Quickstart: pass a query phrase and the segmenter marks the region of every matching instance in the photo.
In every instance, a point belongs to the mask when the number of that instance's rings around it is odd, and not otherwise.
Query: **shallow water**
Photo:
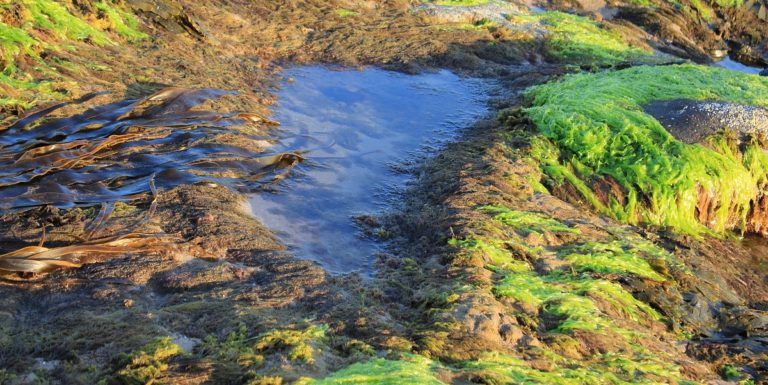
[[[83,112],[63,118],[50,119],[46,116],[67,105],[85,108],[84,104],[100,95],[92,94],[70,103],[62,103],[36,112],[0,130],[0,213],[48,205],[64,208],[95,205],[136,199],[155,189],[168,189],[178,185],[202,182],[214,182],[245,191],[256,189],[280,176],[302,158],[297,154],[265,154],[257,143],[266,142],[259,137],[268,135],[268,128],[256,115],[244,113],[221,113],[197,107],[204,102],[226,96],[235,96],[232,92],[213,89],[190,90],[178,88],[169,88],[142,99],[128,100],[93,106]]]
[[[714,64],[717,66],[735,71],[751,74],[759,74],[763,69],[756,67],[751,67],[740,63],[733,60],[728,56],[719,61]]]
[[[260,192],[249,197],[253,213],[272,230],[276,231],[297,256],[317,261],[330,271],[340,273],[359,271],[365,274],[371,272],[374,256],[382,244],[363,236],[353,219],[356,215],[375,214],[395,202],[410,176],[406,169],[456,135],[459,129],[468,126],[487,112],[487,95],[492,85],[481,80],[461,78],[447,71],[417,75],[408,75],[376,69],[338,71],[317,67],[300,67],[285,72],[296,80],[280,89],[274,118],[282,124],[281,139],[274,151],[309,149],[305,162],[297,168],[302,176],[289,178],[273,193]]]

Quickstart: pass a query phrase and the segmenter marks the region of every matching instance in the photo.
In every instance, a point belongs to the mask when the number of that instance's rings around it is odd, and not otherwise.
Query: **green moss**
[[[539,23],[547,30],[545,48],[550,59],[563,63],[591,65],[611,65],[626,61],[636,61],[652,57],[652,52],[643,49],[630,46],[622,37],[620,33],[607,29],[601,24],[587,18],[556,11],[539,13],[531,15],[513,16],[510,21],[518,23]]]
[[[653,269],[647,258],[642,255],[640,251],[631,244],[616,240],[609,242],[590,242],[570,248],[561,253],[561,258],[572,263],[575,271],[586,271],[603,273],[628,274],[650,279],[661,282],[667,279]],[[660,250],[658,254],[663,255],[662,260],[666,259],[666,253]]]
[[[474,6],[487,4],[490,0],[437,0],[433,2],[438,5],[445,6]]]
[[[662,382],[636,375],[639,373],[653,373],[667,380],[680,379],[679,373],[674,370],[655,363],[640,364],[635,361],[623,359],[615,360],[602,360],[593,365],[580,365],[576,362],[555,357],[561,364],[552,363],[549,370],[540,370],[531,367],[531,362],[496,352],[483,354],[478,360],[465,363],[464,369],[474,374],[475,378],[482,379],[481,383],[494,384],[528,384],[579,385],[658,384]]]
[[[293,361],[302,361],[308,363],[314,363],[314,350],[311,344],[316,340],[324,338],[328,326],[317,326],[313,325],[304,330],[271,330],[257,337],[254,346],[254,350],[262,352],[281,349],[288,349],[288,358]]]
[[[738,103],[763,106],[768,104],[768,80],[719,68],[689,65],[640,67],[613,72],[567,76],[561,81],[532,88],[528,94],[532,106],[525,111],[554,146],[548,146],[546,141],[538,141],[539,148],[531,154],[541,160],[544,172],[554,179],[564,178],[573,184],[599,211],[629,223],[645,223],[670,226],[687,233],[700,234],[707,229],[696,220],[695,211],[699,187],[714,194],[720,206],[712,223],[706,224],[719,234],[727,229],[730,215],[745,220],[751,200],[757,193],[757,183],[765,180],[764,158],[755,147],[745,151],[753,156],[745,158],[746,164],[734,154],[725,154],[701,145],[688,145],[676,140],[652,117],[642,111],[642,106],[652,101],[681,98],[723,100]],[[601,176],[611,176],[627,190],[626,203],[605,206],[595,198],[585,182]],[[640,204],[641,195],[646,203]]]
[[[709,21],[715,16],[714,11],[709,5],[708,3],[702,0],[690,0],[691,5],[705,21]]]
[[[566,182],[570,183],[591,205],[601,212],[609,212],[608,208],[599,200],[589,186],[581,179],[577,176],[573,167],[570,163],[562,164],[560,161],[560,150],[551,142],[545,138],[541,137],[533,137],[531,140],[531,155],[537,162],[544,175],[552,180],[552,185],[560,185]],[[617,211],[617,216],[621,211]]]
[[[737,8],[742,6],[745,4],[745,0],[714,0],[714,1],[717,5],[721,7],[732,8]]]
[[[477,30],[486,29],[495,26],[497,22],[487,19],[481,19],[471,23],[466,23],[461,25],[460,28],[466,30]]]
[[[105,29],[112,30],[119,36],[129,41],[144,39],[148,36],[138,30],[138,22],[135,17],[109,2],[103,1],[94,3],[100,14],[109,23],[97,23],[89,18],[98,16],[82,16],[70,10],[70,3],[50,0],[24,0],[17,4],[20,8],[19,13],[22,17],[17,27],[0,22],[0,92],[0,106],[3,110],[26,109],[41,101],[61,99],[71,95],[58,90],[77,88],[75,84],[65,81],[57,69],[64,68],[72,72],[78,72],[82,68],[71,63],[67,63],[50,54],[44,61],[39,54],[45,50],[52,52],[72,49],[71,42],[82,41],[97,45],[115,45]],[[20,71],[16,63],[20,61],[34,63],[27,72]],[[7,5],[0,4],[0,11],[7,9]],[[0,122],[8,118],[0,113]]]
[[[8,71],[15,67],[15,58],[21,54],[26,54],[30,55],[34,53],[34,48],[38,43],[30,36],[28,32],[22,29],[10,26],[0,22],[0,59],[2,59],[2,68],[3,72]]]
[[[116,7],[110,5],[106,2],[101,1],[95,4],[96,8],[103,12],[109,21],[113,30],[121,37],[129,41],[138,41],[148,38],[148,35],[140,31],[137,19],[132,15]]]
[[[140,211],[138,207],[128,204],[124,202],[115,202],[113,210],[110,217],[129,217],[137,215]]]
[[[380,358],[361,363],[354,364],[321,379],[311,379],[305,378],[298,381],[296,385],[342,385],[347,384],[351,385],[364,384],[393,385],[408,384],[441,385],[446,384],[435,377],[435,372],[442,366],[426,358],[414,355],[405,355],[399,360],[389,360]]]
[[[246,385],[283,385],[283,378],[278,376],[262,376],[258,375],[251,379],[246,382]]]
[[[252,369],[260,367],[264,360],[264,356],[258,353],[253,344],[253,339],[248,337],[248,331],[246,325],[241,325],[239,329],[228,334],[225,340],[218,342],[215,337],[209,336],[204,340],[202,346],[207,356],[215,359],[216,361],[228,363],[234,363],[245,369]]]
[[[88,39],[97,45],[114,44],[104,32],[92,26],[85,21],[75,16],[63,5],[59,2],[51,0],[26,0],[22,2],[30,14],[33,27],[50,32],[60,39],[83,40]]]
[[[547,217],[541,214],[532,212],[512,210],[502,206],[487,205],[480,208],[480,210],[495,214],[494,219],[519,230],[529,233],[542,233],[546,231],[553,232],[559,232],[580,233],[579,230],[566,225],[558,221]]]
[[[628,3],[634,5],[644,7],[649,7],[654,5],[653,1],[651,0],[629,0]]]
[[[168,360],[183,353],[182,349],[177,345],[172,343],[170,337],[161,337],[143,347],[139,351],[128,354],[123,354],[118,360],[120,369],[116,372],[114,379],[117,383],[125,385],[142,385],[151,384],[165,372],[168,368]]]
[[[719,371],[723,379],[730,381],[735,381],[741,379],[741,374],[740,370],[736,367],[729,364],[727,364],[720,367]]]
[[[453,239],[448,242],[451,245],[480,253],[488,265],[486,267],[494,270],[501,269],[507,271],[524,272],[529,270],[529,266],[526,262],[515,259],[506,248],[503,241],[486,239],[471,239],[463,240]],[[541,250],[525,245],[519,245],[529,253],[534,254]]]
[[[560,320],[553,330],[560,332],[569,332],[573,330],[593,330],[616,329],[608,317],[600,309],[592,297],[599,298],[608,303],[631,319],[638,320],[645,318],[657,320],[662,317],[648,305],[636,299],[621,286],[606,280],[594,279],[585,275],[572,275],[562,271],[556,271],[543,275],[535,273],[526,262],[517,260],[506,250],[493,246],[494,241],[483,240],[467,241],[456,244],[491,256],[489,267],[500,276],[493,290],[496,296],[507,298],[520,303],[527,307],[538,308]]]
[[[352,10],[344,9],[338,9],[337,11],[336,9],[336,14],[341,17],[345,17],[358,16],[359,14],[360,13]]]
[[[540,276],[533,272],[516,272],[506,274],[494,288],[495,294],[540,309],[544,312],[560,319],[553,331],[566,333],[575,330],[585,330],[596,331],[610,329],[624,334],[614,326],[609,317],[605,315],[592,298],[597,297],[609,303],[628,318],[638,321],[644,318],[658,320],[662,317],[648,305],[636,299],[620,285],[606,280],[594,279],[584,276],[571,276],[558,272]]]

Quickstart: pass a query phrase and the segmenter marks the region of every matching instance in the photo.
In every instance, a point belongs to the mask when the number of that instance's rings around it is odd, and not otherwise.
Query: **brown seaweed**
[[[0,214],[46,205],[62,208],[97,205],[102,203],[136,199],[150,192],[150,180],[162,190],[179,185],[207,182],[221,184],[237,190],[251,191],[279,179],[303,158],[296,152],[272,153],[263,147],[271,122],[255,114],[243,113],[227,113],[198,109],[203,102],[235,94],[224,90],[168,88],[140,100],[126,100],[94,107],[71,117],[45,120],[46,116],[65,105],[64,103],[33,113],[0,131]],[[86,101],[94,96],[87,96],[73,103]]]

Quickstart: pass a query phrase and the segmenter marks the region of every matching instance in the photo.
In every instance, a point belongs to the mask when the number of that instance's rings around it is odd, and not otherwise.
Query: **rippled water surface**
[[[729,57],[726,57],[721,60],[715,63],[715,65],[724,68],[740,72],[751,74],[759,74],[762,69],[757,67],[751,67],[740,63],[733,60]]]
[[[359,70],[335,70],[317,67],[301,67],[286,72],[293,79],[280,90],[274,118],[282,124],[281,140],[274,151],[310,149],[299,168],[300,176],[288,178],[274,193],[262,192],[249,197],[253,213],[269,227],[277,232],[299,257],[317,261],[332,272],[371,271],[374,255],[380,246],[376,241],[363,237],[353,218],[363,214],[376,214],[395,201],[410,177],[404,169],[455,136],[458,130],[471,124],[487,112],[488,93],[492,85],[481,80],[461,78],[447,71],[417,75],[408,75],[375,69]]]

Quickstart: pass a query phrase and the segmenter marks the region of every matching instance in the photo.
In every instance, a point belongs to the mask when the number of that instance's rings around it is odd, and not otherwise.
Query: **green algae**
[[[630,318],[637,321],[644,317],[660,321],[661,315],[646,304],[636,299],[621,286],[610,281],[574,273],[610,273],[628,277],[635,276],[662,282],[668,279],[656,270],[665,270],[675,263],[673,256],[668,252],[646,240],[632,237],[601,242],[594,241],[568,244],[558,248],[554,251],[560,259],[569,262],[570,271],[556,270],[547,274],[537,274],[526,261],[517,260],[505,247],[499,247],[500,241],[491,239],[452,242],[456,245],[483,252],[490,263],[488,267],[501,276],[494,288],[495,295],[515,300],[536,308],[542,308],[548,313],[563,318],[556,330],[564,332],[576,329],[593,330],[610,327],[610,323],[601,315],[601,311],[589,296],[599,297]],[[536,213],[511,210],[502,206],[481,206],[480,210],[496,215],[492,218],[507,226],[528,231],[571,231],[575,230],[552,218]],[[541,253],[540,249],[532,254]]]
[[[551,365],[545,370],[532,367],[530,361],[497,352],[485,352],[474,360],[459,362],[450,368],[423,357],[412,355],[404,355],[400,360],[390,360],[379,358],[349,366],[321,379],[303,378],[295,383],[298,385],[391,384],[416,384],[439,385],[446,384],[435,375],[438,370],[463,373],[477,383],[494,384],[538,384],[571,385],[591,384],[599,385],[648,384],[663,384],[674,378],[680,384],[693,384],[681,379],[675,366],[654,361],[640,362],[609,353],[596,356],[592,364],[580,365],[578,361],[566,359],[552,352],[540,352],[550,360]]]
[[[622,241],[615,240],[608,242],[589,242],[569,248],[562,253],[561,258],[572,263],[575,271],[585,271],[631,275],[637,276],[661,282],[667,279],[656,271],[647,260],[633,245]],[[660,251],[662,261],[667,259],[666,252]]]
[[[668,277],[658,271],[676,263],[671,254],[647,240],[627,234],[620,228],[607,229],[614,236],[602,241],[583,242],[572,228],[545,214],[512,210],[499,205],[477,207],[491,219],[480,224],[485,234],[461,240],[453,239],[448,242],[468,252],[481,255],[488,269],[493,271],[492,294],[515,304],[511,309],[527,327],[537,330],[550,340],[547,344],[528,352],[542,357],[538,360],[507,355],[499,352],[488,352],[473,360],[464,361],[450,367],[475,382],[493,384],[657,384],[670,382],[685,383],[677,365],[645,348],[642,341],[650,337],[642,329],[651,323],[665,320],[661,313],[631,294],[618,280],[633,277],[664,281]],[[518,231],[557,231],[577,237],[561,245],[534,248],[514,232],[502,231],[506,228]],[[580,354],[580,336],[585,334],[606,337],[617,346],[588,357]],[[564,261],[564,265],[554,263],[555,268],[533,269],[537,258],[554,258]],[[597,267],[606,262],[611,273],[604,277]],[[514,250],[529,250],[530,254],[520,255]],[[573,255],[580,255],[586,262],[574,259]]]
[[[690,0],[691,5],[699,14],[706,21],[710,21],[715,15],[714,10],[703,0]]]
[[[570,270],[557,270],[543,274],[535,272],[527,261],[517,259],[504,244],[504,240],[484,239],[473,239],[450,242],[457,246],[483,253],[489,268],[499,276],[493,290],[496,295],[517,301],[529,307],[540,308],[544,311],[563,319],[557,326],[557,331],[566,332],[577,329],[588,330],[597,330],[611,327],[609,319],[604,315],[591,297],[598,297],[608,302],[631,319],[638,320],[643,316],[657,321],[662,317],[648,305],[636,299],[622,287],[608,280],[593,278],[586,274],[575,274],[579,272],[608,272],[625,276],[637,276],[662,281],[666,278],[654,270],[648,260],[671,261],[673,256],[647,241],[631,238],[624,241],[594,242],[568,244],[554,251],[561,259],[570,262]],[[530,212],[528,218],[536,218],[537,225],[543,223],[551,229],[570,229],[558,221]],[[482,206],[481,210],[488,212],[514,213],[518,217],[521,213],[499,206]],[[500,223],[513,227],[520,226],[519,222]],[[544,249],[532,249],[532,254],[540,254]],[[522,242],[518,237],[509,242]]]
[[[204,339],[202,346],[205,355],[214,359],[219,362],[228,363],[233,363],[239,366],[247,369],[251,369],[261,367],[265,357],[256,350],[253,343],[253,338],[248,337],[248,329],[242,324],[238,330],[230,332],[223,341],[218,341],[214,336],[209,336]]]
[[[714,0],[714,1],[718,6],[726,8],[737,8],[742,6],[746,3],[745,2],[744,0]]]
[[[701,145],[688,145],[676,140],[652,117],[642,110],[642,106],[652,101],[682,98],[723,100],[736,103],[764,106],[768,104],[768,80],[719,68],[691,65],[651,67],[642,66],[613,72],[567,76],[561,81],[534,87],[527,92],[531,105],[525,111],[551,145],[545,140],[538,141],[539,148],[531,153],[543,163],[542,170],[552,178],[563,178],[571,182],[598,211],[629,223],[646,223],[669,226],[686,233],[697,234],[709,232],[704,224],[699,223],[695,215],[699,188],[716,196],[719,205],[714,222],[706,224],[716,233],[722,233],[729,228],[728,218],[732,216],[745,221],[752,200],[757,194],[757,183],[764,180],[767,172],[760,157],[750,157],[746,165],[734,154],[725,154]],[[627,191],[625,204],[614,202],[607,206],[602,204],[589,189],[586,181],[605,176],[613,177]],[[746,151],[756,155],[756,148]]]
[[[589,385],[652,384],[664,384],[673,379],[679,379],[679,374],[673,369],[658,363],[648,363],[640,364],[635,361],[609,355],[603,355],[595,366],[580,365],[574,361],[565,359],[561,357],[554,357],[560,364],[554,364],[547,370],[533,369],[529,361],[496,352],[489,352],[482,355],[478,360],[465,363],[463,369],[472,372],[485,383],[492,384],[514,384]],[[651,373],[659,377],[658,380],[650,378],[636,377],[636,373]]]
[[[15,68],[14,62],[16,57],[21,54],[33,54],[33,49],[37,42],[30,36],[28,32],[22,29],[10,26],[0,22],[0,58],[3,60],[2,65],[2,70],[7,71],[12,68]]]
[[[465,23],[460,25],[460,28],[464,30],[478,30],[487,29],[495,26],[496,22],[492,20],[486,19],[481,19],[471,23]]]
[[[75,74],[81,68],[76,65],[63,62],[54,55],[47,55],[44,60],[40,54],[44,51],[54,52],[73,49],[71,43],[81,41],[100,46],[117,44],[106,31],[114,31],[116,35],[130,42],[146,39],[147,35],[140,31],[137,18],[108,2],[98,2],[94,4],[106,22],[96,23],[94,19],[72,12],[68,6],[69,2],[59,2],[51,0],[25,0],[18,3],[21,19],[16,26],[0,22],[0,90],[6,91],[0,98],[0,108],[12,109],[18,107],[25,109],[30,107],[42,100],[55,100],[67,97],[69,93],[60,91],[75,86],[64,81],[56,67],[66,68]],[[19,69],[18,62],[32,63],[34,66],[26,66],[24,71]],[[7,9],[8,5],[0,5],[0,10]]]
[[[359,14],[359,12],[347,9],[338,9],[337,11],[336,9],[336,14],[340,17],[347,17],[358,16]]]
[[[551,11],[528,15],[514,16],[509,20],[515,23],[538,23],[544,26],[546,30],[545,50],[550,59],[563,63],[589,65],[612,65],[622,62],[646,59],[652,57],[652,52],[647,50],[631,46],[624,40],[619,32],[605,28],[602,24],[584,17],[569,14],[557,11]]]
[[[506,247],[507,243],[501,240],[472,238],[463,240],[455,239],[449,240],[448,244],[454,246],[464,249],[476,251],[480,253],[488,264],[486,267],[493,270],[503,269],[504,270],[521,272],[528,271],[529,267],[527,263],[513,258]],[[527,254],[535,254],[543,251],[543,249],[529,246],[525,244],[518,244]]]
[[[495,214],[494,219],[504,224],[529,233],[535,232],[540,234],[546,231],[553,232],[558,232],[581,233],[578,229],[565,225],[558,221],[537,213],[525,211],[512,210],[502,206],[488,205],[479,208],[480,210]]]
[[[530,271],[528,272],[509,272],[494,286],[494,293],[498,296],[514,300],[535,308],[540,308],[543,312],[561,319],[552,331],[565,333],[575,330],[583,330],[596,331],[616,328],[591,297],[598,297],[609,303],[629,318],[638,321],[644,318],[660,320],[662,315],[646,304],[636,299],[621,286],[611,281],[592,278],[588,276],[570,276],[561,272],[556,272],[542,276]]]
[[[407,354],[398,360],[390,360],[382,358],[373,359],[366,362],[356,363],[349,366],[321,379],[304,378],[295,383],[298,385],[320,385],[369,384],[392,385],[408,384],[441,385],[445,384],[436,377],[436,370],[442,368],[440,364],[421,356]]]
[[[437,0],[433,2],[438,5],[445,6],[475,6],[487,4],[490,0]]]
[[[286,349],[288,350],[288,358],[293,361],[302,361],[310,364],[314,362],[314,349],[311,344],[316,340],[324,338],[328,326],[320,326],[312,325],[303,330],[271,330],[262,334],[256,338],[254,345],[256,351],[263,352]]]
[[[176,356],[183,354],[183,350],[177,345],[172,343],[170,337],[160,337],[140,349],[139,351],[128,354],[122,354],[118,359],[118,369],[113,379],[101,383],[108,384],[137,385],[145,385],[154,383],[168,368],[167,361]]]
[[[88,39],[98,45],[114,44],[103,31],[100,30],[74,15],[61,3],[50,0],[27,0],[22,3],[29,12],[31,19],[31,23],[34,28],[40,29],[48,32],[60,39],[83,40]]]
[[[102,1],[95,4],[96,8],[105,14],[113,30],[121,37],[131,42],[143,40],[149,37],[147,34],[139,30],[139,24],[135,16],[116,7],[111,6],[107,3]]]
[[[237,329],[230,332],[225,338],[221,339],[210,335],[206,337],[200,347],[201,354],[223,368],[233,376],[240,376],[251,379],[250,384],[273,383],[275,378],[259,374],[259,370],[263,370],[267,361],[277,359],[287,363],[303,365],[313,365],[315,361],[315,355],[325,349],[327,325],[311,325],[301,328],[272,329],[262,333],[253,335],[245,324],[241,324]],[[347,347],[349,351],[355,347]],[[357,347],[362,350],[364,346]]]

